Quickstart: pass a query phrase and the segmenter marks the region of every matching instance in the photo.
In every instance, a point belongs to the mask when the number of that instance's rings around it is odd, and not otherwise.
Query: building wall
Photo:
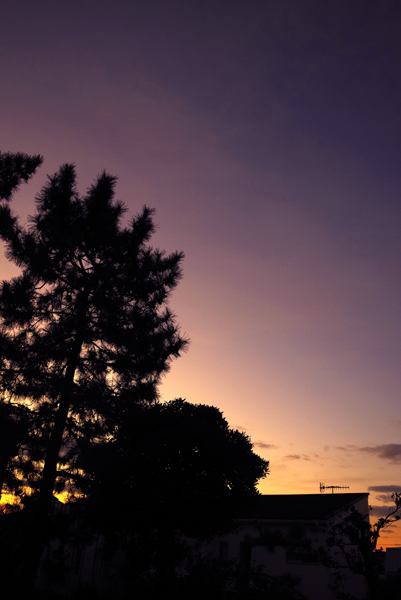
[[[247,554],[251,565],[257,566],[262,564],[267,574],[276,577],[286,573],[301,579],[300,588],[309,600],[334,600],[335,596],[331,591],[331,587],[335,584],[335,571],[321,564],[317,558],[316,551],[325,544],[329,528],[341,515],[334,519],[323,521],[298,522],[294,521],[258,520],[259,521],[246,520],[240,521],[240,527],[237,532],[220,538],[202,547],[202,553],[217,558],[232,560],[242,560],[242,545],[251,545],[251,551]],[[342,580],[342,588],[344,592],[352,593],[356,598],[362,598],[367,594],[363,576],[355,575],[347,568],[344,559],[338,551],[334,550],[332,554],[340,568]],[[294,529],[299,537],[303,537],[310,542],[311,552],[305,551],[305,547],[296,548],[291,551],[279,543],[269,548],[263,539],[263,534],[269,531],[271,540],[285,540],[294,539]],[[355,507],[362,512],[369,512],[366,498]]]
[[[238,521],[238,531],[221,537],[209,543],[194,543],[194,548],[202,554],[225,560],[247,561],[250,565],[263,566],[267,574],[276,577],[285,573],[301,579],[300,587],[309,600],[334,600],[334,595],[329,591],[334,582],[334,570],[323,566],[316,558],[316,552],[320,546],[324,548],[329,527],[345,515],[339,513],[334,519],[315,521],[308,521],[261,519],[244,519]],[[57,540],[43,554],[37,587],[62,594],[67,598],[79,587],[91,586],[106,591],[111,591],[120,584],[114,573],[113,563],[102,558],[98,551],[102,539],[98,535],[93,542],[80,546],[67,546],[64,550],[64,556],[60,555]],[[363,578],[354,575],[347,569],[341,568],[343,579],[343,591],[351,593],[356,597],[364,598],[365,592]],[[363,498],[354,506],[363,514],[369,515],[368,498]],[[333,550],[333,556],[341,567],[346,567],[339,553]],[[300,540],[309,540],[309,552],[307,544],[302,544]],[[291,539],[292,551],[288,547],[287,541]],[[297,538],[300,542],[297,548]]]

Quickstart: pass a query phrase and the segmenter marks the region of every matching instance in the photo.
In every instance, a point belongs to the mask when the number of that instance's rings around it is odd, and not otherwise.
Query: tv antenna
[[[331,489],[332,491],[332,493],[334,493],[334,489],[349,489],[349,486],[335,486],[331,485],[326,486],[324,483],[320,483],[320,491],[321,493],[325,491],[327,489]]]

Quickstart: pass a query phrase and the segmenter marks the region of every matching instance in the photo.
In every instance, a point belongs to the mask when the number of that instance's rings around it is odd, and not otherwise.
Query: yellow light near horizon
[[[0,499],[0,506],[3,506],[7,504],[13,505],[18,503],[18,497],[8,493],[2,493]]]
[[[53,494],[55,498],[57,498],[61,503],[66,504],[68,501],[69,496],[68,492],[65,491],[60,493],[55,493]]]
[[[18,505],[20,502],[20,497],[14,494],[6,492],[1,494],[0,499],[0,507],[4,507],[6,505]],[[62,503],[65,504],[68,502],[69,496],[68,492],[65,491],[60,493],[54,493],[53,496]],[[29,496],[29,488],[24,488],[24,492]]]

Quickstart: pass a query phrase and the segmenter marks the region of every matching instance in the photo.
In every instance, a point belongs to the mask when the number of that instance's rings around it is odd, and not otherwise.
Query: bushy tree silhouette
[[[64,487],[79,453],[81,440],[112,440],[131,403],[152,403],[157,397],[157,385],[173,359],[183,352],[187,344],[166,302],[181,278],[182,253],[167,254],[151,247],[148,242],[154,230],[153,211],[146,207],[124,227],[122,221],[126,208],[114,198],[115,178],[103,172],[83,197],[77,191],[75,166],[66,164],[50,178],[36,198],[36,211],[24,229],[5,201],[0,208],[0,236],[6,244],[6,256],[21,269],[20,275],[0,285],[0,382],[1,402],[8,406],[23,406],[30,419],[29,427],[15,436],[8,447],[16,469],[23,470],[25,464],[30,464],[30,486],[38,489],[27,534],[23,580],[31,586],[39,563],[45,528],[55,486],[60,490]],[[27,180],[41,162],[41,158],[22,155],[2,155],[0,191],[4,200],[9,201],[21,180]],[[69,466],[68,475],[62,475],[65,466]]]
[[[93,445],[82,454],[79,464],[88,476],[83,480],[85,523],[92,522],[93,530],[101,532],[110,545],[121,552],[122,546],[129,566],[126,570],[137,580],[142,575],[146,578],[154,569],[159,592],[164,589],[163,597],[176,597],[178,581],[174,571],[188,555],[183,536],[203,540],[232,531],[235,517],[239,516],[253,495],[257,494],[256,484],[268,473],[268,462],[254,453],[251,441],[246,434],[230,428],[218,407],[197,405],[178,399],[167,403],[157,403],[148,407],[132,406],[114,441]]]
[[[181,399],[157,404],[147,407],[134,406],[119,429],[114,441],[94,445],[81,455],[79,464],[90,477],[84,480],[84,491],[86,496],[91,498],[91,513],[96,514],[97,507],[101,512],[98,519],[99,527],[111,523],[113,530],[116,525],[127,526],[134,531],[145,523],[152,528],[162,527],[167,523],[175,529],[194,537],[203,539],[226,532],[232,527],[233,519],[256,492],[256,483],[268,473],[268,462],[253,452],[252,443],[246,434],[230,428],[221,411],[213,406],[192,404]]]

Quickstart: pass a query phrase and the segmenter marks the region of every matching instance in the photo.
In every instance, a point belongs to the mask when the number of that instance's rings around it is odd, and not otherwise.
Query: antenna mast
[[[334,489],[349,489],[349,486],[332,486],[334,485],[327,486],[323,483],[320,483],[320,490],[321,494],[323,492],[327,489],[332,489],[332,493],[334,493]]]

